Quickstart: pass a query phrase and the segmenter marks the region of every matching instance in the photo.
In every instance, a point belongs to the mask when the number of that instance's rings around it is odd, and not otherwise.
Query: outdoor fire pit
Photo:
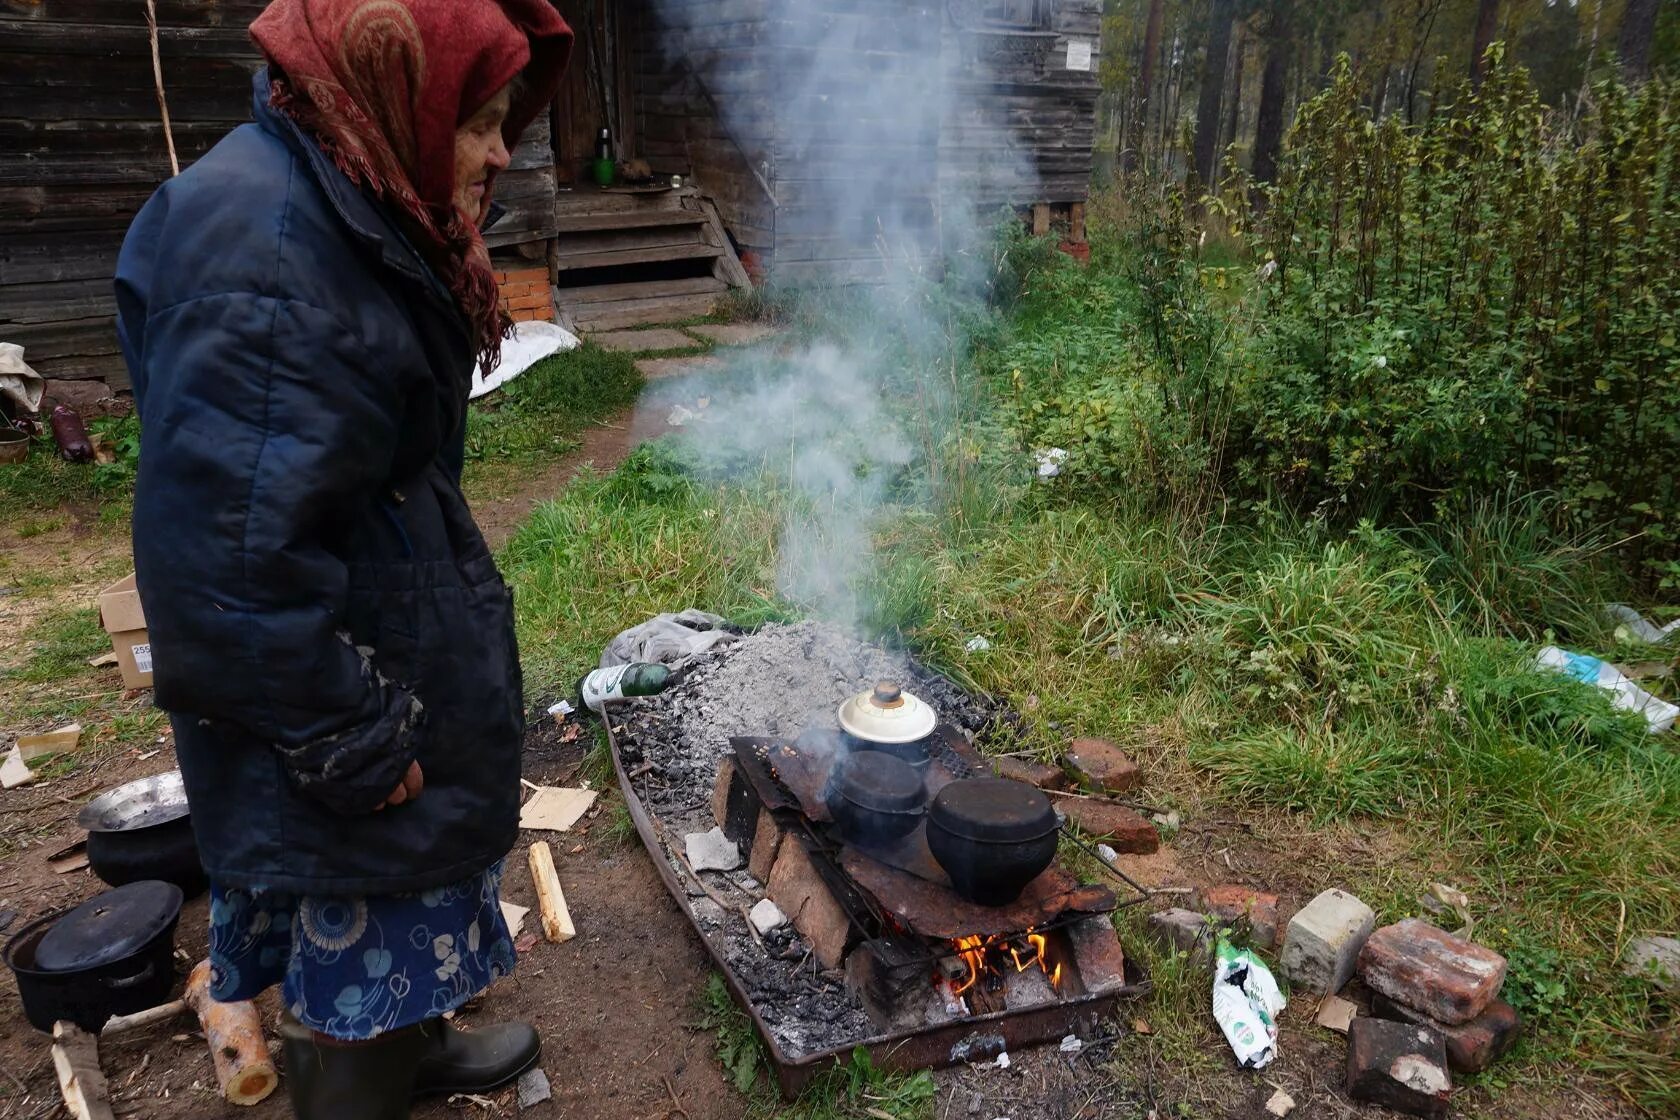
[[[949,784],[991,775],[970,739],[1002,714],[998,706],[887,652],[864,646],[827,627],[808,623],[767,628],[699,661],[670,691],[613,714],[607,723],[614,764],[634,823],[658,870],[767,1044],[782,1092],[793,1095],[820,1069],[862,1045],[884,1067],[908,1070],[990,1059],[1006,1049],[1093,1032],[1119,1001],[1147,993],[1147,979],[1122,951],[1109,916],[1117,906],[1142,900],[1139,891],[1122,900],[1108,884],[1083,883],[1054,861],[1004,905],[980,905],[961,896],[930,849],[925,817],[907,832],[896,825],[873,838],[832,820],[829,783],[837,762],[855,745],[834,725],[838,700],[885,679],[901,683],[939,712],[940,721],[927,740],[926,790],[930,799]],[[721,869],[710,855],[692,864],[685,838],[717,829],[726,864],[732,842],[741,866]]]

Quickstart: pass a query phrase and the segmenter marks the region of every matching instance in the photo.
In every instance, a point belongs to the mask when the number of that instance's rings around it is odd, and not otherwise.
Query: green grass
[[[535,466],[551,462],[578,446],[580,432],[634,402],[643,382],[631,356],[607,351],[586,342],[581,347],[545,358],[497,392],[473,404],[468,415],[464,485],[471,499],[494,493],[516,486],[523,474]]]
[[[776,1090],[767,1054],[746,1013],[735,1004],[720,973],[712,972],[700,994],[698,1027],[713,1032],[717,1057],[733,1087],[745,1097],[748,1117],[758,1120],[932,1120],[937,1089],[931,1075],[923,1071],[911,1075],[893,1074],[877,1067],[862,1048],[853,1052],[850,1061],[819,1075],[793,1103],[783,1101]]]
[[[97,607],[76,607],[57,609],[39,621],[23,640],[29,651],[25,664],[0,679],[25,684],[43,684],[82,674],[87,668],[86,661],[109,647],[110,640],[101,626]]]
[[[893,491],[931,500],[882,509],[866,591],[869,627],[965,681],[1009,699],[1023,714],[1022,746],[1052,758],[1073,734],[1104,735],[1131,750],[1150,776],[1150,800],[1197,818],[1232,817],[1300,837],[1305,856],[1315,831],[1353,837],[1381,832],[1389,855],[1322,860],[1324,879],[1360,892],[1386,922],[1422,912],[1415,900],[1435,879],[1453,882],[1472,897],[1479,938],[1511,959],[1510,996],[1532,1029],[1518,1053],[1472,1084],[1463,1105],[1473,1115],[1501,1092],[1544,1092],[1562,1064],[1659,1116],[1680,1109],[1680,1063],[1671,1044],[1675,1008],[1642,982],[1622,979],[1615,960],[1630,937],[1680,929],[1680,754],[1590,687],[1531,669],[1535,644],[1553,632],[1585,652],[1631,657],[1596,616],[1596,604],[1627,592],[1596,538],[1547,531],[1543,497],[1500,494],[1432,524],[1345,527],[1262,504],[1183,503],[1173,491],[1098,484],[1096,475],[1031,481],[1032,387],[1100,380],[1117,363],[1148,374],[1122,321],[1136,297],[1103,265],[1026,284],[1012,320],[983,326],[964,362],[971,382],[988,386],[992,404],[963,430],[924,448],[920,482]],[[685,473],[680,456],[656,445],[607,478],[588,478],[536,513],[503,555],[520,604],[521,637],[536,690],[573,679],[614,632],[659,611],[699,606],[751,623],[793,610],[776,592],[776,534],[791,497],[762,472],[707,482]],[[1125,1043],[1119,1061],[1218,1078],[1223,1051],[1205,1016],[1206,981],[1144,949],[1157,974],[1151,1035]],[[967,651],[972,636],[986,636],[990,649]]]

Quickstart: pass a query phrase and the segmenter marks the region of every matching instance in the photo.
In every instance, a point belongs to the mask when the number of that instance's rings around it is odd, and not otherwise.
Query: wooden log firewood
[[[58,1021],[54,1026],[51,1053],[64,1103],[74,1120],[115,1120],[108,1098],[108,1084],[99,1063],[97,1037],[65,1021]]]
[[[541,921],[546,939],[553,943],[563,943],[577,934],[569,913],[554,864],[551,850],[547,842],[539,841],[531,844],[528,857],[536,892]]]
[[[127,1015],[110,1017],[99,1032],[101,1038],[114,1037],[135,1032],[156,1024],[168,1021],[186,1012],[188,1008],[184,1000],[177,1000]]]
[[[264,1038],[259,1014],[252,1002],[223,1003],[215,1001],[209,994],[210,963],[203,961],[192,970],[183,1000],[197,1015],[210,1049],[219,1086],[225,1099],[234,1104],[253,1105],[267,1098],[277,1087],[279,1079]]]

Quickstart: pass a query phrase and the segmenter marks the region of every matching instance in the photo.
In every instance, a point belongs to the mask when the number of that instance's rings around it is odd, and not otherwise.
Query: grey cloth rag
[[[600,667],[604,668],[636,662],[655,663],[678,668],[716,647],[734,642],[739,637],[725,628],[728,620],[716,615],[693,608],[677,613],[664,613],[620,633],[608,643],[600,658]]]

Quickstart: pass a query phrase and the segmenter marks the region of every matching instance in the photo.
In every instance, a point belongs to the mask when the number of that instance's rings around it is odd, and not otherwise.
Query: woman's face
[[[488,179],[491,174],[509,167],[510,157],[502,137],[502,127],[510,108],[511,86],[504,86],[456,129],[455,140],[454,203],[476,225],[483,221],[488,205]]]

